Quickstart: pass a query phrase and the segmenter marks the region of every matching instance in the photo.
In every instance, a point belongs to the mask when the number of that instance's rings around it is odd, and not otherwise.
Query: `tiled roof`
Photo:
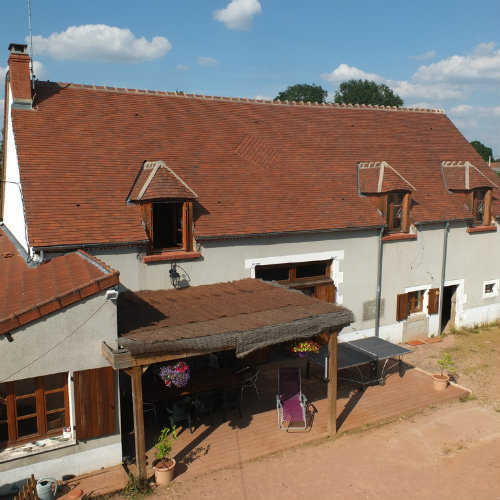
[[[35,267],[30,268],[18,252],[6,232],[0,227],[0,334],[4,334],[24,325],[115,285],[119,282],[119,272],[111,269],[101,262],[81,250],[58,257],[52,259]]]
[[[414,191],[415,189],[406,179],[387,163],[383,161],[377,162],[360,163],[359,168],[360,193],[385,193],[398,190],[407,191]]]
[[[451,190],[469,190],[484,187],[493,187],[498,186],[493,182],[483,173],[470,162],[443,162],[443,176],[444,176],[447,188]]]
[[[461,198],[445,189],[441,169],[441,161],[470,161],[491,180],[495,175],[443,112],[403,110],[373,106],[314,105],[297,103],[279,104],[228,98],[207,98],[166,93],[37,82],[34,111],[13,110],[14,129],[19,161],[30,244],[37,247],[143,241],[147,239],[138,207],[126,202],[144,159],[161,160],[199,196],[194,205],[195,235],[199,239],[239,235],[338,230],[381,226],[383,221],[368,199],[358,195],[357,162],[385,161],[414,187],[412,217],[417,222],[466,218],[468,214]],[[495,187],[493,213],[500,215],[498,191]]]
[[[163,199],[193,199],[197,198],[196,193],[162,161],[156,161],[152,162],[145,161],[133,186],[129,197],[130,201],[143,201]]]
[[[121,293],[118,302],[118,328],[120,337],[144,342],[171,341],[190,338],[205,337],[235,332],[249,331],[326,314],[338,313],[345,325],[353,320],[351,312],[346,308],[309,297],[299,292],[259,280],[249,278],[237,281],[177,289]]]

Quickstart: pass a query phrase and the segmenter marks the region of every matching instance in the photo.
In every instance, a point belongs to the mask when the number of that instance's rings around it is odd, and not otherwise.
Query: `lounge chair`
[[[306,410],[307,398],[301,391],[301,377],[300,368],[296,367],[286,367],[278,369],[278,393],[276,397],[277,410],[278,414],[278,425],[281,430],[305,430],[307,427]]]

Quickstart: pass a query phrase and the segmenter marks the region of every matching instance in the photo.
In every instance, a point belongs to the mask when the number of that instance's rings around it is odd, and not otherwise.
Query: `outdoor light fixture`
[[[173,263],[169,272],[171,282],[174,288],[178,288],[179,281],[181,276],[180,275],[177,271],[177,264]]]

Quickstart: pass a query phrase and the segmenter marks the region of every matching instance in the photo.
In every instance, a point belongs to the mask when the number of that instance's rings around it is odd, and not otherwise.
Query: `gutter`
[[[384,227],[380,228],[379,239],[378,263],[377,274],[377,280],[376,303],[375,331],[375,337],[379,337],[380,317],[381,293],[382,266],[383,262],[383,239]]]
[[[439,294],[439,308],[438,321],[439,335],[441,335],[442,310],[443,304],[443,292],[444,288],[446,267],[447,253],[448,235],[450,226],[450,222],[448,221],[445,226],[444,231],[443,250],[442,263],[441,278]]]

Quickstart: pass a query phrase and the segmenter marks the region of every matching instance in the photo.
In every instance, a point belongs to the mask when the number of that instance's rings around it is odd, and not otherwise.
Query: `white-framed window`
[[[482,298],[484,298],[482,299],[495,297],[499,295],[499,279],[495,279],[493,280],[484,281],[483,284],[483,289]]]

